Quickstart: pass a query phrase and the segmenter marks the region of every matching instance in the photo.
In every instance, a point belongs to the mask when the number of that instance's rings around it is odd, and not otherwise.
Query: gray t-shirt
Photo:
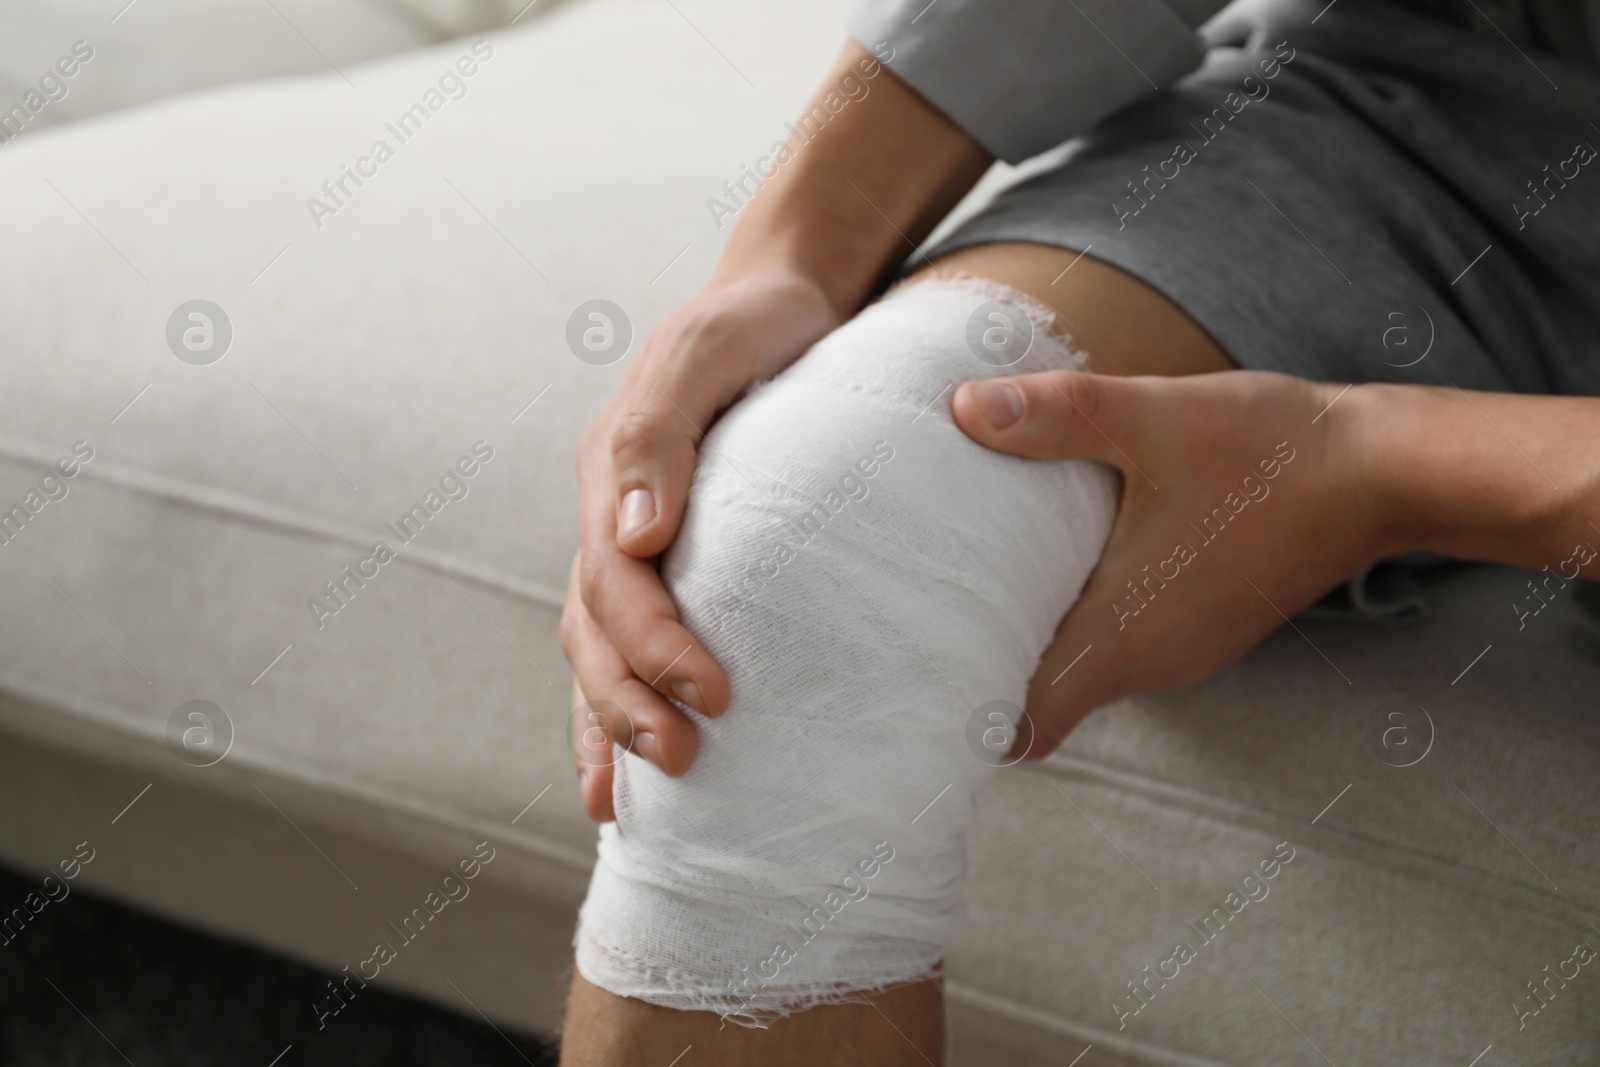
[[[1195,28],[1227,5],[1221,0],[856,0],[848,21],[849,33],[999,158],[1013,163],[1040,153],[1089,128],[1100,119],[1192,71],[1204,56]],[[1569,59],[1600,64],[1600,0],[1392,0],[1400,5]]]

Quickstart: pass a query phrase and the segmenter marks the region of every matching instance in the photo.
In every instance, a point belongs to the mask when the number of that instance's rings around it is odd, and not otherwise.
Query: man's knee
[[[1115,507],[1115,481],[1105,469],[1083,462],[1033,463],[987,451],[960,434],[945,409],[951,382],[1002,372],[972,349],[972,323],[1005,294],[971,285],[933,285],[899,290],[820,343],[792,369],[733,409],[711,434],[678,540],[662,571],[686,625],[728,671],[734,702],[716,721],[693,715],[701,741],[694,769],[674,780],[638,760],[624,760],[616,774],[617,827],[607,828],[579,939],[579,968],[596,985],[655,1003],[757,1018],[924,976],[936,967],[953,922],[972,793],[995,765],[971,733],[986,707],[1020,708],[1036,660],[1099,554]],[[1010,373],[1070,365],[1075,357],[1049,338],[1047,315],[1011,300],[1035,336]]]

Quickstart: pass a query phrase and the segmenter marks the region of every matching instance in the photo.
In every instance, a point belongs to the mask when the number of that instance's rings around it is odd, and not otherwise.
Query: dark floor
[[[325,990],[326,975],[253,949],[187,930],[94,897],[75,888],[66,900],[46,906],[11,943],[0,945],[0,1067],[277,1067],[409,1065],[491,1067],[554,1067],[555,1049],[536,1039],[497,1030],[412,999],[368,988],[320,1032],[310,1006]],[[0,867],[0,900],[8,908],[38,888],[39,882]]]

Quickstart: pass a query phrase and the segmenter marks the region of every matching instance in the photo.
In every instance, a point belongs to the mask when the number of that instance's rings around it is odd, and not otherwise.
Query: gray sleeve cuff
[[[1167,0],[932,0],[852,0],[848,21],[849,34],[1000,159],[1013,163],[1034,156],[1091,127],[1098,120],[1186,74],[1198,65],[1204,53],[1189,20],[1198,10],[1223,6],[1212,0],[1185,0],[1182,16]]]

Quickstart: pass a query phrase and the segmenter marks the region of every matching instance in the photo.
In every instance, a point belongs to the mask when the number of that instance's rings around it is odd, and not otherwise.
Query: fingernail
[[[999,382],[986,382],[976,384],[973,389],[974,400],[987,422],[996,430],[1002,430],[1014,424],[1022,416],[1023,404],[1021,395],[1012,385]]]
[[[618,539],[628,539],[654,519],[656,511],[653,495],[648,489],[636,488],[625,494],[620,508]]]
[[[706,711],[701,692],[695,682],[688,680],[679,680],[671,682],[669,688],[679,701],[702,713]]]
[[[637,732],[634,736],[633,751],[654,765],[662,767],[661,760],[656,737],[652,734],[644,732]]]

